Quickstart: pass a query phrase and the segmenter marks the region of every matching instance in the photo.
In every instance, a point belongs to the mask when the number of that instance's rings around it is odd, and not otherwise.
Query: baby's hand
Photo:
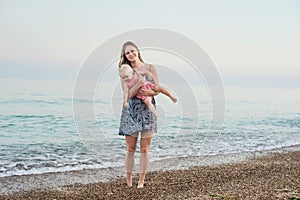
[[[127,101],[125,102],[124,103],[123,105],[126,110],[128,107],[128,102]]]

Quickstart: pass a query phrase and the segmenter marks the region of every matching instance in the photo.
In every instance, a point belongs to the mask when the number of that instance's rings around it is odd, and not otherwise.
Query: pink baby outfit
[[[154,84],[150,82],[147,81],[143,82],[143,83],[140,89],[147,89],[147,87],[152,88],[150,89],[155,90],[155,84]],[[139,78],[135,77],[133,78],[132,79],[128,84],[127,84],[130,89],[132,87],[138,82]],[[136,97],[143,100],[143,101],[148,97],[150,96],[144,96],[142,95],[138,92],[136,95]]]

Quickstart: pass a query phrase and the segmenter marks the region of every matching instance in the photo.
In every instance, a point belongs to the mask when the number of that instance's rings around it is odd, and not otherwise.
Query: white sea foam
[[[85,130],[75,126],[72,110],[72,83],[57,84],[44,81],[39,83],[24,80],[18,87],[8,81],[1,80],[1,90],[4,96],[0,101],[0,177],[28,174],[37,174],[87,169],[117,167],[123,165],[126,147],[124,137],[118,135],[118,129],[120,113],[112,109],[120,110],[121,92],[116,93],[114,97],[109,90],[101,91],[106,99],[83,100],[83,99],[76,100],[76,104],[80,103],[87,104],[92,103],[95,109],[95,116],[86,116],[84,123],[89,129],[85,132]],[[158,132],[154,135],[151,148],[151,161],[158,161],[164,159],[175,159],[181,157],[193,157],[234,153],[264,151],[291,146],[300,144],[300,90],[239,88],[226,88],[226,112],[224,128],[220,130],[209,129],[211,121],[211,99],[206,90],[201,88],[201,99],[198,99],[198,116],[181,116],[181,107],[168,101],[160,96],[156,97],[159,112],[158,125]],[[180,102],[180,104],[190,104],[188,100]],[[46,84],[47,90],[41,86]],[[118,105],[114,108],[112,104]]]

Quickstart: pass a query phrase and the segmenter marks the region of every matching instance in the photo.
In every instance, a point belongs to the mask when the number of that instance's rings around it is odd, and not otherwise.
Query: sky
[[[17,79],[57,79],[74,80],[81,65],[97,47],[114,36],[124,32],[147,27],[172,30],[184,35],[196,42],[202,47],[213,61],[220,73],[225,85],[242,86],[254,86],[300,88],[300,1],[294,0],[283,1],[279,0],[242,0],[182,1],[172,0],[160,1],[156,0],[150,1],[130,0],[126,1],[66,0],[62,1],[54,0],[30,0],[26,1],[18,0],[0,0],[0,78]]]

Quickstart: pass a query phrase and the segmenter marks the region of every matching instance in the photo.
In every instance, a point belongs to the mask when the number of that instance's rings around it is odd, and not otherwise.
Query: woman
[[[147,96],[151,96],[156,95],[156,92],[150,89],[150,88],[139,90],[139,87],[134,87],[129,90],[129,100],[128,102],[129,106],[127,109],[123,107],[122,112],[120,123],[119,131],[119,135],[125,135],[126,139],[127,149],[125,163],[127,184],[130,188],[132,185],[132,174],[134,163],[134,157],[136,149],[139,132],[141,134],[140,147],[141,156],[140,157],[140,174],[137,188],[141,188],[144,186],[144,182],[147,170],[149,163],[149,153],[152,136],[157,130],[157,122],[155,117],[149,109],[142,100],[135,97],[134,96],[137,91],[142,95]],[[134,70],[138,72],[149,71],[152,73],[152,80],[150,77],[146,77],[146,80],[158,85],[157,73],[154,66],[143,62],[140,52],[137,46],[132,42],[127,42],[123,45],[120,59],[119,66],[123,64],[129,64],[132,68]],[[125,90],[126,85],[125,81],[121,78],[122,89]],[[155,107],[155,102],[154,97],[152,101]]]

